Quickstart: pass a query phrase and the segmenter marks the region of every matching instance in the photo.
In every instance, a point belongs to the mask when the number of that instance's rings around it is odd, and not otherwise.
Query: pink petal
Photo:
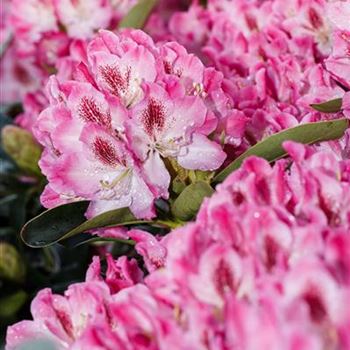
[[[166,199],[169,197],[169,191],[168,191],[171,179],[170,175],[165,166],[163,161],[162,161],[158,152],[154,152],[150,151],[148,157],[148,159],[144,162],[143,167],[144,173],[147,178],[147,182],[152,185],[155,190],[157,197],[162,197]]]
[[[220,167],[226,158],[226,154],[218,144],[214,142],[209,140],[206,136],[199,134],[194,134],[192,139],[192,143],[187,147],[187,154],[178,156],[177,159],[180,165],[187,169],[202,170],[208,170],[212,171]]]

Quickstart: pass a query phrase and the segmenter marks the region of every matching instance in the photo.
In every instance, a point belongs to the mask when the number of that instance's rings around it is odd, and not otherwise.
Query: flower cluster
[[[3,103],[17,102],[23,98],[27,92],[33,92],[41,88],[41,84],[45,83],[48,76],[62,65],[66,59],[71,60],[75,50],[71,46],[91,38],[101,28],[115,28],[120,20],[136,2],[135,0],[32,0],[25,1],[18,0],[4,0],[1,9],[2,23],[1,44],[9,45],[0,64],[1,77],[1,85],[6,84],[6,89],[2,89],[0,100]]]
[[[86,282],[70,286],[64,296],[54,295],[47,289],[40,292],[32,304],[33,321],[23,321],[9,328],[7,336],[7,350],[14,349],[28,338],[46,338],[51,340],[61,349],[258,349],[347,349],[350,345],[349,331],[350,313],[346,305],[350,290],[349,230],[350,226],[350,160],[340,160],[337,154],[329,150],[320,151],[287,141],[285,147],[291,158],[279,161],[272,167],[263,159],[251,157],[219,187],[213,197],[205,201],[195,222],[173,231],[159,242],[149,234],[138,230],[130,231],[130,236],[137,242],[136,249],[144,258],[150,274],[144,278],[135,261],[122,257],[115,261],[108,255],[105,277],[101,277],[99,260],[95,258],[87,273]]]
[[[291,1],[286,2],[282,0],[266,1],[255,0],[250,1],[208,0],[206,8],[194,1],[188,11],[176,12],[167,23],[162,23],[163,27],[154,29],[154,35],[160,40],[176,40],[198,55],[204,61],[225,75],[225,91],[228,95],[232,116],[228,116],[228,123],[234,123],[239,115],[246,120],[246,142],[253,143],[265,136],[304,122],[321,120],[324,116],[310,108],[310,104],[342,97],[349,86],[349,17],[350,5],[348,1],[339,1],[329,2],[325,0]],[[227,144],[233,143],[237,147],[230,133],[230,128],[226,128]],[[160,22],[153,19],[154,24]]]
[[[140,31],[131,30],[118,35],[104,30],[88,44],[86,55],[71,75],[75,79],[59,82],[56,77],[51,77],[47,87],[51,105],[41,113],[32,131],[45,149],[40,165],[49,182],[42,196],[43,205],[50,207],[72,200],[85,199],[92,201],[88,211],[90,217],[107,210],[128,206],[137,217],[153,217],[153,200],[160,197],[167,199],[169,195],[170,175],[164,161],[192,170],[215,170],[222,164],[226,156],[218,144],[207,137],[215,128],[217,123],[215,109],[211,107],[212,102],[211,95],[221,91],[219,82],[213,85],[208,79],[215,73],[212,69],[204,67],[200,60],[176,43],[169,43],[156,47],[149,36]]]
[[[215,174],[249,148],[270,135],[301,124],[331,119],[350,118],[350,2],[319,0],[256,0],[160,1],[149,18],[144,31],[131,29],[115,30],[122,17],[137,0],[6,0],[1,13],[1,44],[8,44],[0,68],[4,81],[11,81],[1,96],[1,102],[22,99],[24,111],[15,122],[31,132],[44,149],[38,165],[48,181],[40,200],[46,208],[84,200],[91,202],[85,214],[88,219],[110,210],[128,207],[136,219],[157,219],[149,225],[103,228],[93,232],[102,238],[121,239],[136,246],[132,256],[106,257],[106,263],[95,256],[83,282],[71,285],[62,296],[48,289],[41,290],[32,303],[33,321],[23,321],[8,328],[6,350],[17,350],[29,339],[49,340],[58,349],[194,350],[261,349],[340,350],[350,348],[350,312],[347,306],[350,295],[350,128],[340,139],[308,146],[287,140],[283,145],[288,157],[271,164],[262,158],[250,157],[220,185],[213,181]],[[194,222],[184,224],[176,214],[176,202],[185,190],[200,182],[212,196],[204,200]],[[339,106],[324,114],[311,106],[329,100]],[[162,221],[160,203],[169,207]],[[178,227],[169,232],[162,227]]]

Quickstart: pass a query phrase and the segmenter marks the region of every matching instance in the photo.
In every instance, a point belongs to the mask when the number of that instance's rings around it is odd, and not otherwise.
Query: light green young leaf
[[[336,98],[338,99],[329,100],[329,101],[317,104],[311,104],[310,106],[314,109],[320,112],[327,113],[336,113],[340,111],[342,106],[342,99],[340,98]]]
[[[249,149],[236,159],[223,170],[215,176],[213,182],[217,184],[221,182],[234,171],[238,169],[246,158],[253,155],[264,158],[270,162],[276,161],[276,160],[285,156],[287,152],[283,149],[282,145],[284,141],[291,140],[305,144],[312,144],[318,142],[336,139],[340,138],[348,127],[350,122],[346,119],[339,119],[335,120],[303,124],[296,127],[284,130],[269,137],[258,143]]]
[[[153,9],[156,5],[158,1],[156,0],[140,0],[129,12],[121,21],[119,24],[119,28],[129,28],[142,29],[144,26]]]
[[[208,197],[212,195],[214,191],[212,187],[206,182],[202,181],[200,181],[191,184],[184,189],[179,196],[175,201],[172,206],[172,212],[174,216],[178,219],[185,221],[191,220],[197,213],[205,197]]]

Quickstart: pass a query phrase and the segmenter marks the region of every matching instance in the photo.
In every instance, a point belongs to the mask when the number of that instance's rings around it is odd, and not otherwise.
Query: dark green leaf
[[[27,299],[27,295],[24,291],[20,290],[12,294],[4,297],[0,299],[0,317],[5,318],[11,317],[12,315],[16,314],[23,305]]]
[[[121,208],[103,213],[87,221],[84,215],[89,204],[89,201],[81,201],[60,206],[46,211],[29,221],[23,228],[21,232],[21,237],[26,244],[32,247],[37,248],[51,245],[62,240],[92,229],[111,226],[131,225],[133,224],[144,223],[144,221],[135,219],[135,218],[128,208]]]
[[[157,3],[159,1],[155,0],[140,0],[129,12],[121,21],[119,24],[119,28],[129,28],[142,29],[144,26],[153,9]]]
[[[337,119],[337,120],[317,122],[304,124],[282,131],[271,136],[258,143],[249,149],[237,158],[214,178],[214,183],[221,183],[230,174],[235,170],[237,170],[245,159],[250,156],[258,156],[264,158],[270,162],[276,161],[278,159],[284,157],[286,153],[282,146],[282,143],[287,140],[291,140],[305,144],[311,144],[322,141],[337,139],[342,136],[349,125],[349,121],[346,119]]]
[[[330,100],[326,102],[318,104],[311,104],[310,106],[314,109],[320,112],[327,113],[336,113],[340,111],[342,106],[342,100],[341,98],[337,98],[337,99]]]
[[[26,244],[33,247],[41,247],[49,245],[58,241],[68,232],[84,223],[86,219],[84,215],[88,207],[89,203],[88,201],[81,201],[59,206],[55,208],[46,211],[26,223],[21,232],[21,237]]]
[[[172,212],[175,217],[183,221],[187,221],[193,218],[196,214],[202,203],[204,198],[211,196],[214,191],[211,186],[207,183],[203,181],[199,181],[186,187],[183,191],[175,201],[172,206]]]

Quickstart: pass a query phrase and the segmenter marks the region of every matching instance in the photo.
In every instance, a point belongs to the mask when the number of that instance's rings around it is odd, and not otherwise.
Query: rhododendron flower
[[[245,348],[256,349],[263,345],[273,349],[322,349],[327,346],[346,350],[350,340],[347,330],[350,320],[349,310],[344,307],[350,292],[350,267],[347,254],[349,222],[349,167],[345,166],[348,161],[337,158],[335,153],[287,141],[284,146],[292,158],[278,161],[273,167],[264,159],[251,157],[219,187],[214,195],[203,203],[196,221],[171,232],[159,241],[149,233],[131,229],[129,235],[136,243],[136,249],[143,257],[149,273],[144,279],[135,261],[121,256],[117,261],[107,255],[107,270],[103,278],[99,260],[95,257],[88,271],[86,282],[71,286],[64,296],[52,295],[49,290],[41,291],[32,304],[33,321],[23,321],[9,328],[7,335],[7,349],[13,349],[32,337],[52,339],[60,349],[110,348],[181,349],[210,349]],[[337,221],[332,216],[326,200],[332,200],[333,208],[337,210]],[[342,196],[337,196],[338,188],[342,188]],[[300,196],[300,205],[295,199],[296,194]],[[290,161],[289,171],[285,171]]]
[[[1,8],[1,43],[7,60],[1,60],[0,68],[1,72],[1,86],[5,85],[9,87],[1,95],[0,100],[4,102],[16,102],[24,97],[26,92],[32,93],[41,85],[45,85],[48,76],[58,69],[62,70],[62,61],[67,62],[73,58],[72,47],[80,40],[90,40],[99,29],[112,29],[116,28],[120,20],[136,2],[135,0],[120,1],[104,0],[75,1],[67,0],[33,0],[27,1],[15,0],[7,1]],[[10,64],[16,69],[13,74]]]
[[[225,158],[225,154],[218,145],[196,131],[204,124],[207,111],[202,100],[194,96],[186,96],[184,91],[169,93],[158,85],[147,85],[145,99],[133,109],[131,120],[128,124],[128,135],[129,141],[139,158],[145,162],[145,168],[151,178],[154,174],[154,169],[158,169],[156,185],[160,188],[160,193],[166,197],[170,181],[170,177],[161,158],[174,157],[180,165],[187,169],[213,170],[219,167]]]
[[[16,50],[12,47],[8,47],[1,58],[0,65],[0,103],[5,104],[21,101],[26,94],[26,93],[37,90],[40,86],[40,79],[42,76],[42,72],[37,68],[33,62],[26,60],[18,60],[16,57]]]
[[[200,61],[180,46],[176,46],[177,56],[169,58],[171,47],[166,45],[159,49],[163,52],[162,60],[172,66],[168,70],[158,64],[158,49],[147,35],[139,31],[127,31],[118,36],[104,30],[88,46],[86,59],[80,54],[82,61],[70,75],[76,80],[70,80],[51,78],[47,87],[51,106],[42,112],[32,132],[46,148],[39,165],[49,181],[49,190],[59,194],[55,201],[44,191],[43,204],[50,206],[68,198],[75,200],[84,198],[92,201],[87,214],[90,218],[104,211],[128,206],[137,217],[150,217],[154,215],[152,204],[155,197],[167,198],[170,181],[170,176],[163,160],[167,158],[174,159],[186,169],[201,170],[215,170],[222,164],[226,156],[220,146],[207,138],[217,117],[210,111],[202,97],[187,88],[190,80],[190,86],[204,82],[204,68]],[[149,65],[147,70],[142,69],[141,63]]]
[[[136,219],[155,220],[149,223],[92,229],[87,233],[129,244],[125,254],[114,259],[115,247],[109,242],[96,250],[106,258],[94,257],[86,273],[85,282],[71,284],[63,295],[54,294],[50,289],[41,290],[31,303],[32,320],[19,322],[8,328],[6,350],[17,350],[33,339],[50,340],[57,349],[189,350],[268,349],[305,350],[350,349],[350,311],[346,306],[350,296],[350,129],[340,139],[308,146],[291,141],[283,142],[286,158],[271,162],[255,156],[249,157],[220,185],[212,181],[216,171],[268,136],[304,123],[350,117],[350,1],[304,0],[232,0],[184,1],[165,0],[158,3],[143,30],[117,29],[120,21],[137,0],[12,0],[11,15],[1,10],[0,34],[13,35],[1,62],[1,101],[22,100],[24,112],[16,117],[16,123],[32,132],[44,149],[39,164],[48,181],[40,200],[48,208],[76,201],[90,201],[85,216],[89,219],[107,211],[128,207]],[[193,222],[181,222],[176,214],[177,196],[189,194],[198,180],[211,196],[205,198]],[[323,113],[313,109],[313,104],[342,98],[342,105],[338,113]]]
[[[115,261],[111,255],[107,254],[106,256],[107,264],[107,269],[105,279],[102,278],[101,273],[101,266],[99,257],[94,257],[92,262],[89,267],[86,273],[86,282],[95,281],[102,281],[104,280],[110,289],[111,293],[116,293],[122,289],[127,288],[141,282],[143,278],[143,274],[139,267],[138,268],[137,261],[134,259],[128,260],[124,255]]]
[[[32,304],[32,309],[34,321],[24,321],[9,329],[8,337],[12,340],[12,345],[8,346],[8,349],[15,349],[25,338],[34,339],[50,339],[62,349],[68,348],[72,343],[82,335],[88,325],[97,321],[106,319],[108,316],[104,305],[107,300],[109,293],[108,287],[104,284],[100,282],[85,282],[87,283],[73,285],[66,291],[65,296],[52,294],[51,290],[47,289],[40,291]]]
[[[342,109],[343,113],[346,117],[350,119],[350,93],[348,92],[343,96],[342,101]]]
[[[113,98],[117,98],[125,107],[130,107],[141,100],[143,96],[141,85],[143,81],[153,82],[157,74],[156,58],[150,50],[155,49],[152,39],[141,32],[131,32],[129,37],[126,35],[120,38],[107,31],[101,31],[99,37],[91,42],[88,48],[88,56],[92,71],[96,76],[96,81],[100,89]],[[144,68],[146,64],[147,69]]]
[[[85,38],[90,37],[97,29],[109,27],[108,26],[112,17],[112,7],[108,0],[77,0],[54,0],[55,5],[59,21],[64,25],[67,30],[69,36],[77,38]]]

